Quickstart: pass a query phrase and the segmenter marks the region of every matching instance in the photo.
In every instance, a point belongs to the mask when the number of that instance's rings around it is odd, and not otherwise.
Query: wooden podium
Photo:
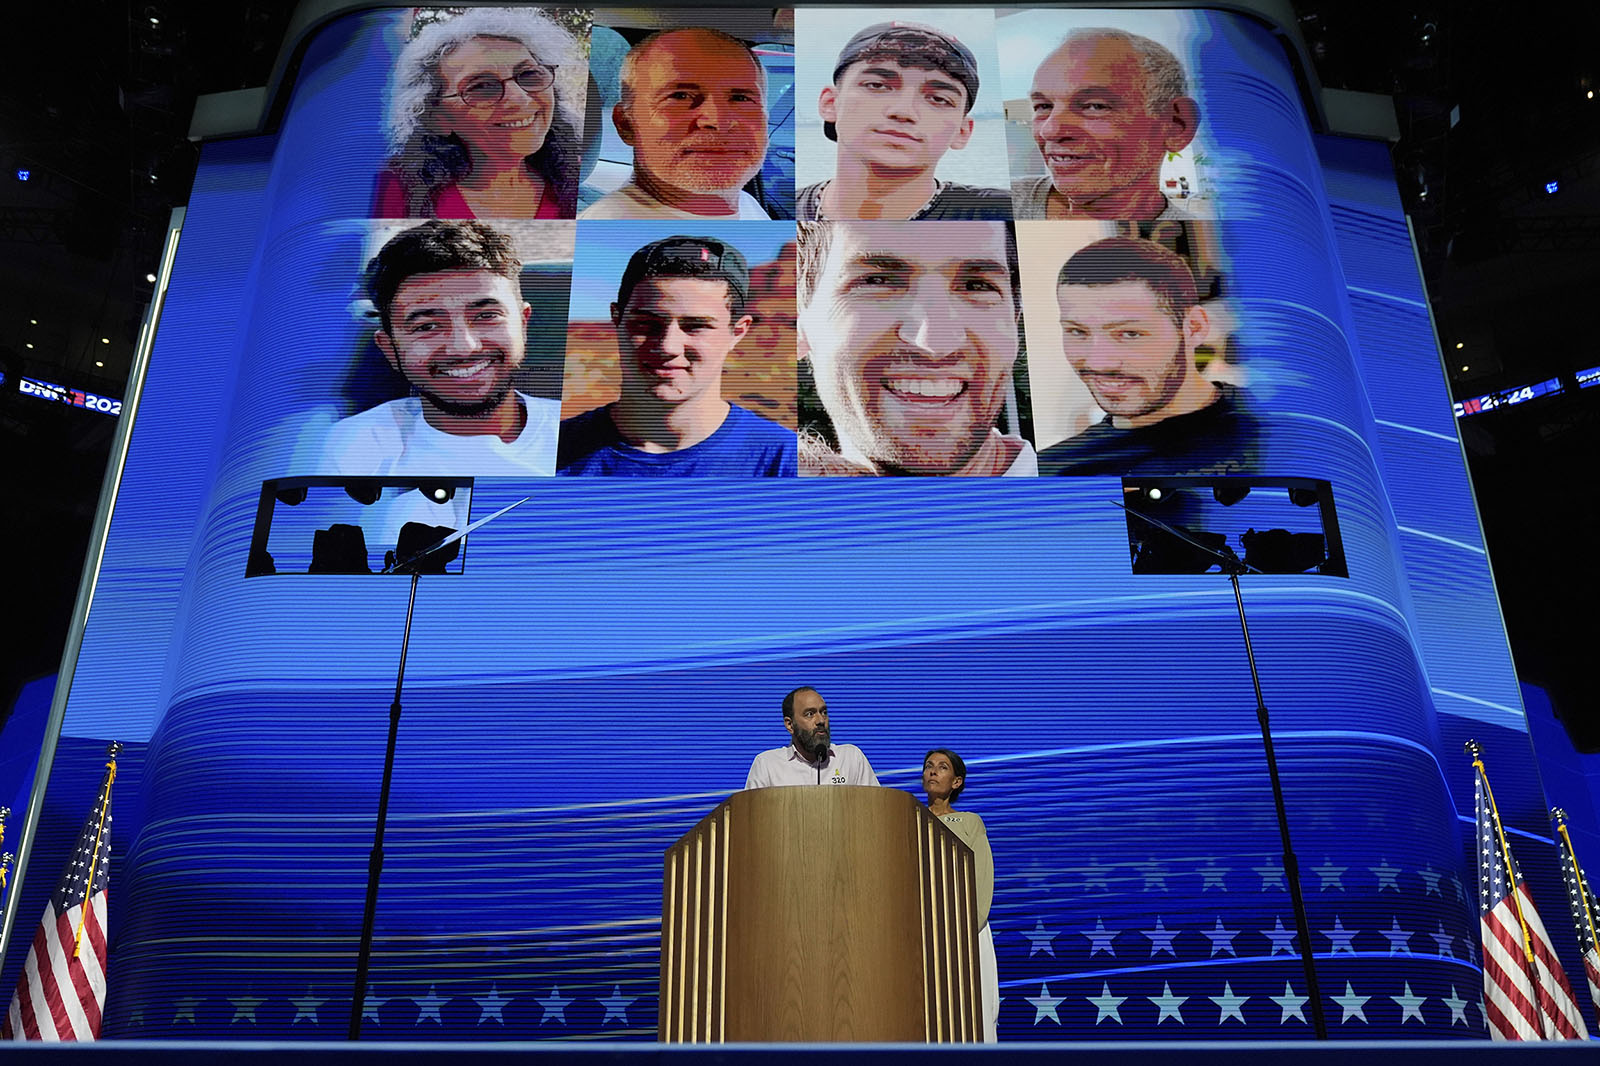
[[[971,850],[908,793],[880,787],[808,786],[741,791],[722,803],[665,853],[658,1039],[663,1042],[781,1041],[800,1042],[870,1041],[933,1042],[981,1040],[974,863]]]

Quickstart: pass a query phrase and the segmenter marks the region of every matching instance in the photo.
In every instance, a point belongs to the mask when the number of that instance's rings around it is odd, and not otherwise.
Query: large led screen
[[[1221,572],[1140,573],[1130,563],[1124,478],[1305,479],[1329,485],[1347,573],[1247,573],[1241,588],[1285,789],[1329,1028],[1336,1037],[1483,1037],[1468,736],[1482,742],[1529,879],[1559,908],[1547,822],[1423,293],[1384,147],[1314,133],[1290,55],[1265,21],[1207,9],[390,8],[331,20],[306,44],[274,132],[205,146],[134,430],[12,943],[19,947],[93,795],[106,740],[127,744],[116,802],[106,1036],[331,1038],[343,1035],[409,582],[380,572],[411,523],[449,531],[509,508],[469,534],[451,570],[417,583],[364,1029],[367,1039],[655,1039],[662,852],[792,738],[783,696],[807,685],[881,785],[923,795],[925,752],[958,752],[967,768],[957,808],[981,815],[993,854],[994,1011],[1000,1040],[1309,1036],[1308,1002],[1236,600]],[[1171,522],[1201,513],[1222,535],[1311,514],[1279,487],[1236,500],[1209,487],[1147,505]]]

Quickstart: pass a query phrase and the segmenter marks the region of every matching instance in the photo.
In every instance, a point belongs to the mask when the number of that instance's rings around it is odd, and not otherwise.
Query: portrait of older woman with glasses
[[[392,154],[378,182],[376,217],[488,218],[574,218],[581,151],[578,122],[564,100],[561,85],[584,85],[588,75],[574,36],[547,15],[532,9],[479,8],[423,25],[401,52],[396,67],[388,130]]]

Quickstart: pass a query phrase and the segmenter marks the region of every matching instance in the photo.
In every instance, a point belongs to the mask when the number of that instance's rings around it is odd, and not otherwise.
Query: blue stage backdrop
[[[1222,575],[1132,575],[1120,477],[563,479],[543,472],[477,478],[471,517],[530,500],[469,537],[463,574],[420,580],[364,1030],[368,1039],[654,1039],[662,850],[741,783],[754,753],[786,742],[778,701],[800,683],[825,693],[838,739],[861,745],[887,786],[918,791],[924,750],[954,747],[970,766],[964,805],[983,814],[993,843],[1001,1040],[1309,1036],[1308,1008],[1235,601]],[[387,160],[392,70],[425,18],[400,8],[347,15],[316,34],[275,133],[205,146],[136,423],[4,980],[14,982],[32,923],[94,791],[106,739],[130,745],[115,804],[107,1037],[334,1038],[344,1031],[407,580],[372,576],[244,575],[263,480],[336,471],[321,444],[334,423],[404,389],[375,348],[361,272],[378,245],[410,223],[373,221]],[[1282,769],[1331,1032],[1342,1038],[1483,1038],[1468,736],[1482,741],[1509,831],[1569,972],[1578,974],[1541,792],[1420,278],[1385,146],[1313,134],[1283,44],[1257,20],[1209,11],[1065,10],[993,18],[1000,68],[1075,27],[1116,27],[1161,40],[1190,72],[1202,132],[1165,190],[1184,214],[1214,218],[1140,232],[1212,247],[1221,287],[1201,294],[1230,331],[1213,339],[1262,420],[1260,473],[1331,482],[1350,576],[1248,575],[1243,590]],[[559,397],[561,352],[594,323],[567,325],[565,288],[587,221],[500,219],[524,263],[531,397]],[[556,13],[573,36],[557,89],[591,145],[610,110],[584,106],[585,14]],[[1012,178],[1025,177],[1033,142],[1006,95]],[[795,316],[771,303],[760,317],[778,354]],[[805,25],[831,16],[822,8],[797,19],[796,64],[809,70]],[[773,249],[763,299],[794,286]],[[1025,252],[1056,223],[1015,222]],[[1045,400],[1014,382],[1037,424]]]

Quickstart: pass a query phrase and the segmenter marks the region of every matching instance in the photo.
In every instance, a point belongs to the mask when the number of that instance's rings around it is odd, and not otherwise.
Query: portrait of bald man
[[[628,181],[581,212],[581,219],[725,218],[767,220],[769,215],[743,187],[761,171],[768,144],[767,77],[759,59],[742,40],[712,28],[696,27],[655,32],[641,41],[624,56],[620,72],[620,97],[611,114],[618,136],[633,150],[633,171]]]
[[[1201,116],[1185,70],[1168,48],[1148,38],[1117,29],[1090,28],[1073,30],[1035,69],[1028,97],[1031,131],[1047,170],[1043,176],[1018,179],[1011,184],[1015,219],[1189,220],[1210,215],[1181,200],[1168,197],[1162,185],[1161,167],[1168,154],[1181,152],[1193,142]]]

